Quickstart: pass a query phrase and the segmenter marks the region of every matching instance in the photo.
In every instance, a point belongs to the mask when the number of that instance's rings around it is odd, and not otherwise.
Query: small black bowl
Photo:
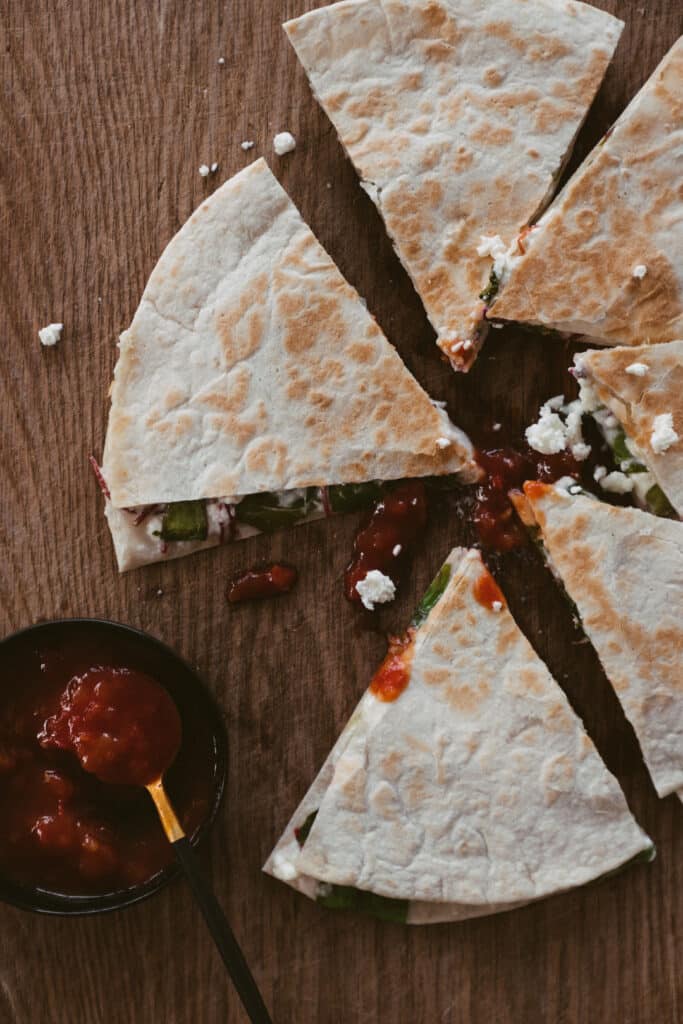
[[[192,838],[193,845],[199,844],[208,833],[220,806],[224,792],[227,762],[227,739],[221,711],[196,673],[173,650],[157,639],[132,627],[105,620],[83,618],[47,621],[24,629],[0,641],[0,680],[7,681],[2,662],[21,649],[34,647],[55,649],[84,640],[89,649],[95,646],[104,665],[109,660],[107,652],[115,652],[115,662],[146,673],[155,678],[171,695],[178,708],[183,726],[199,721],[206,733],[208,752],[213,764],[212,800],[206,817]],[[94,914],[124,908],[152,896],[178,876],[181,869],[173,862],[146,882],[123,890],[83,896],[60,893],[18,883],[0,875],[0,901],[39,913],[65,916]],[[0,702],[3,685],[0,681]]]

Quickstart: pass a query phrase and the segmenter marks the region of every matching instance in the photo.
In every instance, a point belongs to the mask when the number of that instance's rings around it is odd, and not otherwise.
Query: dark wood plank
[[[634,739],[589,647],[575,634],[565,604],[544,569],[527,553],[502,560],[497,567],[519,621],[561,681],[660,851],[655,865],[515,913],[455,926],[409,929],[326,913],[259,872],[261,864],[340,730],[385,648],[382,631],[404,626],[421,590],[451,545],[469,538],[469,529],[450,506],[438,511],[399,600],[368,632],[342,598],[340,578],[356,526],[353,516],[118,578],[86,453],[101,450],[116,337],[131,317],[148,274],[165,243],[207,191],[263,152],[345,274],[365,297],[412,370],[466,429],[492,417],[518,431],[564,383],[567,352],[511,331],[496,333],[469,379],[456,379],[439,360],[422,309],[280,30],[281,21],[315,6],[315,0],[137,0],[4,0],[0,31],[0,214],[5,260],[0,282],[0,435],[2,439],[0,625],[3,632],[55,615],[103,615],[141,626],[174,645],[200,669],[225,709],[231,745],[228,796],[206,857],[214,882],[279,1022],[330,1024],[355,1021],[491,1024],[676,1023],[683,998],[680,969],[683,814],[675,800],[658,801],[643,769]],[[222,1024],[243,1019],[185,887],[180,883],[142,907],[93,920],[47,920],[0,907],[0,1023],[5,1024]],[[617,56],[576,150],[584,155],[683,29],[680,0],[599,0],[629,23]],[[237,569],[269,556],[290,558],[302,570],[299,589],[281,602],[235,609],[224,603],[225,582]],[[283,127],[299,136],[298,151],[283,160],[273,157],[270,139]],[[63,340],[55,350],[42,351],[36,329],[53,320],[65,321]],[[220,172],[205,183],[196,168],[218,159]],[[244,138],[258,142],[250,155],[239,149]]]

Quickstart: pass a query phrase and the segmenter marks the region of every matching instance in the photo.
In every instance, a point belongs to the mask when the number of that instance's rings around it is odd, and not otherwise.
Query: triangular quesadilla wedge
[[[367,910],[385,918],[416,923],[463,919],[507,909],[593,881],[636,858],[651,859],[654,849],[631,815],[619,785],[606,768],[563,693],[519,629],[478,551],[455,549],[432,584],[404,640],[395,642],[317,778],[263,869],[327,906]]]
[[[656,517],[637,509],[610,506],[586,495],[574,495],[551,485],[532,482],[524,486],[525,497],[515,497],[515,504],[524,522],[538,531],[550,567],[564,586],[601,661],[639,741],[647,767],[660,798],[676,792],[683,797],[683,523]]]
[[[547,204],[617,44],[624,23],[604,12],[573,0],[345,0],[288,22],[283,26],[307,74],[316,97],[331,120],[368,193],[381,214],[398,255],[411,278],[437,335],[437,342],[456,370],[468,370],[486,336],[485,311],[506,270],[505,252]]]
[[[466,483],[479,477],[470,442],[424,392],[380,330],[360,297],[342,276],[262,159],[229,180],[199,207],[166,248],[150,278],[130,328],[121,336],[102,471],[109,519],[121,569],[173,557],[235,537],[294,523],[354,504],[360,485],[403,478],[455,474]],[[317,493],[330,485],[337,488],[332,496]],[[351,495],[339,491],[340,485],[354,485]]]
[[[524,322],[565,333],[583,335],[602,345],[636,345],[666,342],[683,336],[683,199],[679,188],[683,173],[683,37],[680,38],[601,143],[592,152],[536,226],[518,243],[525,253],[513,266],[508,282],[492,306],[490,317]]]
[[[582,408],[593,416],[610,446],[622,471],[628,474],[633,483],[633,495],[641,506],[657,514],[683,518],[683,339],[653,346],[627,347],[587,351],[574,357],[575,375],[579,382]]]

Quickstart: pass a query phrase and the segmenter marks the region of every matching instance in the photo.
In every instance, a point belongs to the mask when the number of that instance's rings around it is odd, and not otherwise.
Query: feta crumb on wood
[[[273,141],[273,147],[275,152],[279,157],[293,151],[296,147],[296,140],[290,132],[286,131],[275,134]]]
[[[57,344],[60,339],[63,328],[63,323],[52,323],[47,326],[39,330],[38,334],[41,344],[46,347],[51,347]]]
[[[396,587],[393,580],[378,570],[370,570],[365,577],[356,584],[356,589],[365,608],[371,611],[374,610],[376,604],[387,603],[394,600],[396,593]]]
[[[241,143],[241,147],[244,152],[249,151],[254,147],[255,143],[253,140],[246,140]]]
[[[204,178],[208,177],[210,173],[210,169],[208,165],[202,163],[198,169],[198,173]]]

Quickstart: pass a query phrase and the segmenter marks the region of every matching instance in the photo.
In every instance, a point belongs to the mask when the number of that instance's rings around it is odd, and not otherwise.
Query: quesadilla
[[[504,910],[593,881],[635,859],[652,859],[654,848],[631,815],[619,785],[606,768],[563,693],[515,623],[498,588],[477,551],[455,549],[427,593],[405,638],[395,642],[319,775],[293,817],[263,869],[326,906],[370,911],[381,917],[415,924],[468,918]]]
[[[227,182],[200,206],[167,246],[150,278],[130,327],[121,337],[101,476],[107,500],[106,510],[121,570],[346,509],[377,496],[380,481],[454,473],[466,483],[479,477],[470,443],[412,377],[354,289],[346,282],[264,162],[260,159]]]
[[[484,314],[507,270],[506,252],[518,235],[545,207],[618,42],[624,23],[604,12],[573,0],[344,0],[285,23],[284,28],[308,76],[315,95],[332,122],[368,193],[380,212],[397,253],[422,300],[439,345],[456,370],[469,370],[486,335]]]
[[[659,518],[637,509],[613,507],[585,495],[573,495],[555,486],[533,482],[524,485],[524,496],[513,499],[524,522],[539,533],[549,565],[566,590],[597,653],[639,741],[647,767],[660,798],[676,792],[683,798],[683,523]]]
[[[683,337],[683,197],[679,188],[683,175],[683,36],[673,47],[646,84],[533,229],[519,242],[524,254],[514,265],[507,284],[491,308],[491,316],[587,337],[602,345],[635,345],[661,343]]]
[[[579,381],[581,408],[595,418],[621,469],[631,480],[633,495],[641,506],[657,514],[683,518],[683,339],[653,346],[625,347],[585,352],[574,357],[575,375]]]

